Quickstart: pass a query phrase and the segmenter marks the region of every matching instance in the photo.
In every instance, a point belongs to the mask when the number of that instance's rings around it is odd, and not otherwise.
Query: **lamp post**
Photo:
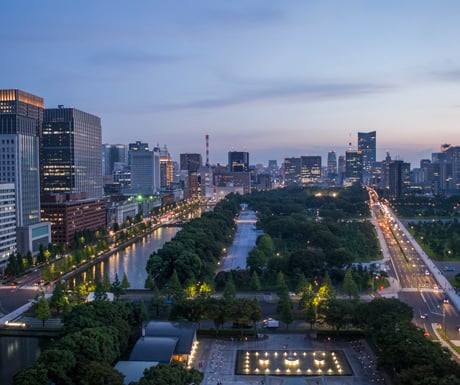
[[[371,290],[371,295],[375,294],[374,293],[374,280],[377,278],[379,278],[379,275],[377,274],[372,274],[371,282],[372,292]]]
[[[445,305],[444,303],[440,306],[442,306],[442,310],[443,322],[443,331],[447,337],[447,334],[445,326]]]

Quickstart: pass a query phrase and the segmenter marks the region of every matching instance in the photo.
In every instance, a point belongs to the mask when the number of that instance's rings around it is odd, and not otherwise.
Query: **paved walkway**
[[[306,337],[306,334],[269,334],[268,338],[254,341],[238,341],[207,339],[201,339],[194,367],[199,370],[204,372],[205,376],[202,385],[216,385],[220,383],[224,385],[351,385],[367,385],[376,383],[385,384],[380,373],[376,370],[375,358],[364,340],[342,341],[331,340],[322,342],[312,338]],[[342,350],[346,356],[354,374],[350,376],[293,376],[235,375],[237,350],[266,350],[284,349],[301,350],[305,349],[318,350]]]

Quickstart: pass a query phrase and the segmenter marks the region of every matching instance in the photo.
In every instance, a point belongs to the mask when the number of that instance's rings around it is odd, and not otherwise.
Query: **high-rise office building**
[[[301,170],[300,169],[301,180],[301,184],[305,185],[317,183],[321,178],[321,160],[322,162],[321,156],[300,156],[300,164]]]
[[[410,184],[410,163],[403,162],[402,160],[394,160],[389,163],[389,180],[388,197],[396,199],[401,198],[404,193],[409,190]]]
[[[458,194],[460,190],[460,146],[449,146],[449,148],[445,150],[446,156],[446,161],[450,166],[450,175],[448,175],[448,180],[449,182],[447,186],[447,192],[452,193]]]
[[[173,181],[173,163],[172,158],[165,144],[164,147],[160,149],[160,184],[161,188],[170,188]]]
[[[201,176],[199,173],[202,168],[202,158],[201,154],[197,153],[181,153],[180,156],[180,170],[187,171],[187,175],[184,179],[184,197],[187,199],[200,199],[202,194],[202,185]]]
[[[249,170],[249,152],[233,151],[232,151],[228,153],[228,168],[230,172],[248,172]]]
[[[42,193],[77,193],[86,192],[89,198],[97,198],[102,196],[103,190],[102,182],[101,121],[99,117],[73,108],[67,108],[61,107],[44,110],[41,140],[41,163]]]
[[[137,149],[129,152],[131,175],[131,192],[135,194],[151,195],[157,192],[160,187],[160,152],[158,148],[155,148],[152,152],[147,149]]]
[[[13,183],[0,183],[0,270],[4,270],[5,263],[10,256],[16,254],[16,220],[15,189]]]
[[[350,181],[352,183],[361,183],[362,181],[363,170],[362,157],[362,150],[354,150],[348,149],[345,154],[346,170],[346,176]]]
[[[365,133],[363,132],[358,132],[358,150],[362,151],[363,182],[366,184],[369,184],[369,180],[372,174],[373,168],[376,161],[376,131],[375,131]]]
[[[333,151],[328,152],[327,165],[327,177],[332,180],[336,178],[337,176],[337,159],[336,152],[332,150]]]
[[[300,185],[300,177],[301,167],[300,158],[293,157],[289,158],[284,158],[284,183],[286,186],[293,185]]]
[[[340,154],[338,160],[338,167],[337,165],[338,173],[338,182],[340,183],[344,182],[343,181],[346,177],[346,161],[345,156],[344,154]]]
[[[141,151],[140,150],[144,151],[148,151],[149,150],[149,146],[148,143],[146,143],[139,141],[134,142],[136,143],[130,143],[128,146],[128,164],[130,167],[131,163],[131,154],[137,151]]]
[[[22,255],[26,255],[29,251],[33,254],[38,253],[40,245],[47,246],[50,242],[50,224],[46,222],[41,222],[40,211],[40,185],[39,162],[39,138],[38,134],[42,123],[44,104],[43,98],[17,89],[0,90],[0,151],[3,155],[0,159],[0,180],[4,183],[13,183],[15,192],[17,249]]]
[[[123,163],[128,164],[128,146],[123,144],[102,144],[102,160],[103,176],[107,176],[112,177],[114,169],[115,163]]]
[[[202,158],[201,154],[197,153],[184,153],[180,154],[180,170],[185,170],[191,172],[197,172],[202,166]]]

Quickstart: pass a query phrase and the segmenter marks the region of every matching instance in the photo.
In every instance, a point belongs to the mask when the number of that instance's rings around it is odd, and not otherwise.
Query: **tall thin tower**
[[[209,158],[209,134],[207,134],[205,135],[206,145],[206,162],[205,164],[208,169],[210,165]]]

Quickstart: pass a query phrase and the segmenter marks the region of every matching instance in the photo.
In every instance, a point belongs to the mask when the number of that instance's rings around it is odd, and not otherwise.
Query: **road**
[[[456,302],[460,302],[457,296],[446,279],[436,266],[426,255],[421,248],[401,222],[396,217],[388,206],[374,201],[371,209],[374,220],[378,223],[378,231],[380,231],[380,240],[385,257],[390,259],[391,263],[390,274],[394,276],[398,282],[400,289],[398,293],[399,298],[414,309],[414,323],[431,335],[435,335],[433,325],[442,327],[450,339],[454,341],[460,339],[458,327],[460,323],[459,312]]]
[[[216,272],[242,269],[246,269],[246,259],[249,253],[255,245],[258,236],[262,234],[262,231],[256,230],[256,224],[257,220],[256,213],[244,207],[236,220],[237,228],[233,243],[229,248],[227,252],[223,257]]]

